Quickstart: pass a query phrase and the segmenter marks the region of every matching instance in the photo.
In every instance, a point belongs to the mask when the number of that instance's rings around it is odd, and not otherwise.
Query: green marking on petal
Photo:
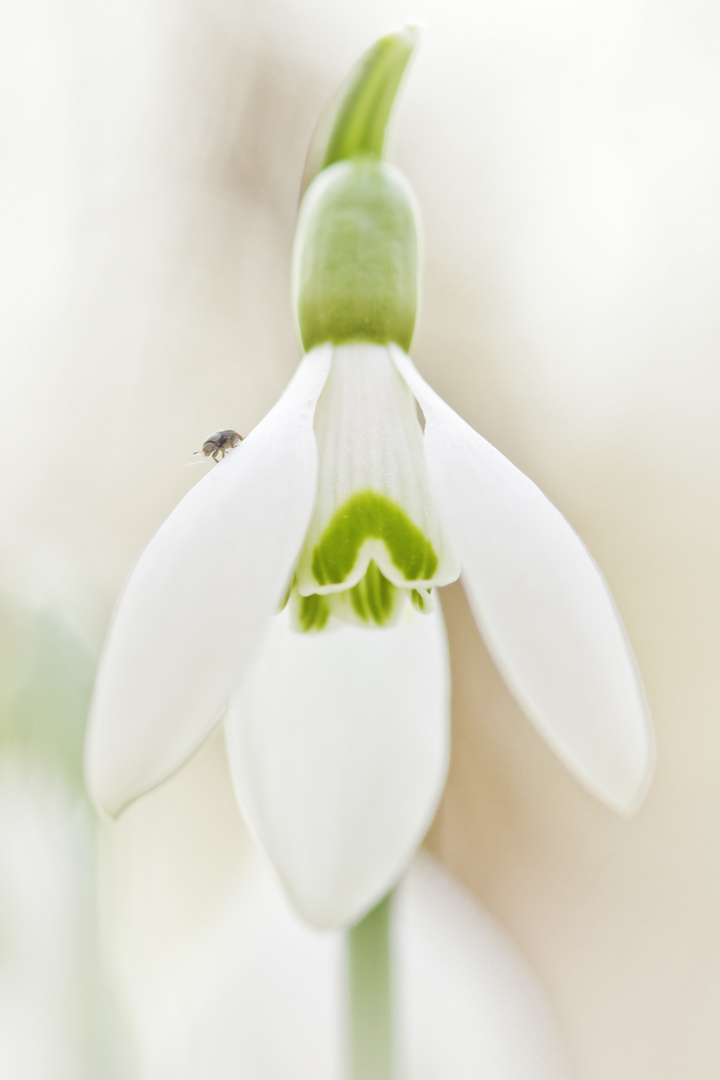
[[[434,606],[430,590],[419,590],[413,589],[411,592],[411,600],[414,607],[423,614],[433,610]]]
[[[362,621],[382,626],[386,625],[391,622],[394,614],[399,591],[382,573],[375,562],[371,561],[368,566],[365,577],[349,591],[350,600],[354,611]]]
[[[309,596],[298,596],[297,613],[297,619],[299,628],[302,632],[321,631],[327,623],[330,613],[329,605],[323,595],[314,594]]]
[[[355,492],[333,515],[313,551],[312,570],[318,584],[322,586],[344,583],[353,569],[362,545],[368,540],[382,540],[393,564],[407,581],[431,580],[438,566],[438,557],[431,543],[399,506],[386,496],[370,490]],[[380,586],[372,585],[373,602],[382,606],[384,602]]]
[[[397,586],[386,578],[375,561],[371,560],[361,581],[349,589],[328,594],[301,595],[294,584],[291,596],[293,608],[293,626],[296,631],[303,633],[323,631],[332,620],[363,624],[369,628],[389,626],[395,622],[405,602],[410,602],[420,612],[425,614],[434,610],[434,603],[431,590],[408,589]]]

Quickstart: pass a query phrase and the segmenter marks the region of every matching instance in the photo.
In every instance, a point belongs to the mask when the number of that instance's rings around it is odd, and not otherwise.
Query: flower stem
[[[358,62],[348,78],[327,144],[322,168],[326,168],[336,162],[360,155],[381,158],[389,119],[405,71],[420,38],[418,27],[408,26],[401,30],[392,32],[375,42]]]
[[[338,162],[360,157],[379,160],[383,157],[386,132],[393,108],[403,77],[421,37],[419,27],[408,26],[403,29],[391,32],[375,42],[357,62],[320,117],[310,144],[301,188],[304,192],[318,172]]]
[[[348,1012],[348,1080],[394,1080],[394,1057],[391,947],[391,893],[354,927],[347,934]]]

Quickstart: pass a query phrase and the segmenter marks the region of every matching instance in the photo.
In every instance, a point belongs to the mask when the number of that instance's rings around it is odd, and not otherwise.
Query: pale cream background
[[[416,187],[427,224],[424,304],[413,353],[422,371],[462,414],[535,479],[576,526],[608,578],[638,657],[657,729],[658,768],[647,802],[633,822],[616,819],[579,789],[522,718],[492,668],[456,587],[444,598],[455,660],[455,745],[450,784],[431,838],[432,850],[506,928],[546,990],[577,1080],[710,1080],[720,1074],[720,726],[718,715],[720,473],[720,15],[710,4],[528,0],[331,4],[328,0],[61,2],[8,3],[0,14],[2,303],[0,437],[3,574],[15,592],[51,602],[96,647],[118,589],[140,546],[197,475],[185,466],[206,433],[218,427],[251,428],[276,398],[298,359],[289,301],[289,258],[300,173],[315,115],[358,52],[390,25],[421,19],[428,29],[399,111],[391,152]],[[152,796],[103,841],[103,916],[110,947],[147,933],[145,960],[166,956],[215,913],[242,868],[246,841],[224,788],[222,750],[187,771],[193,794]],[[142,1006],[137,965],[122,984],[140,1011]],[[183,805],[168,819],[163,798]]]

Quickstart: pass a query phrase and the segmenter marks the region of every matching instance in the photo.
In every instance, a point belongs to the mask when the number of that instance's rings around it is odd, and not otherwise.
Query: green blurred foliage
[[[82,791],[82,760],[84,731],[96,658],[59,614],[50,609],[32,610],[0,594],[0,753],[18,749],[57,768],[73,788]]]

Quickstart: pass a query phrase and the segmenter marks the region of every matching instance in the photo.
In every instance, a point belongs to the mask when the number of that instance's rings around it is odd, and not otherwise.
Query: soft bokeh
[[[11,0],[0,13],[0,69],[2,73],[0,447],[1,556],[0,669],[0,1032],[0,1073],[28,1080],[89,1076],[168,1077],[182,1045],[191,1061],[207,1050],[221,988],[234,985],[240,1010],[254,964],[278,971],[275,1031],[314,1053],[282,1007],[305,996],[303,977],[283,967],[296,947],[300,972],[332,971],[331,942],[285,934],[287,912],[258,930],[255,855],[231,800],[221,742],[213,742],[182,774],[97,835],[99,882],[95,915],[93,819],[79,788],[80,737],[89,676],[115,596],[143,542],[205,466],[185,468],[209,431],[229,426],[246,433],[272,404],[298,360],[289,298],[289,259],[302,163],[317,112],[359,52],[390,25],[421,20],[428,28],[399,110],[391,151],[419,193],[426,224],[425,301],[412,355],[446,399],[537,482],[576,526],[609,580],[638,658],[658,732],[658,765],[647,803],[633,821],[618,820],[578,788],[524,720],[492,667],[456,587],[443,598],[454,652],[455,740],[450,785],[429,842],[435,855],[476,900],[515,943],[537,981],[529,999],[508,991],[518,1015],[485,1054],[529,1053],[534,1032],[558,1030],[576,1080],[711,1080],[720,1069],[716,1016],[720,1010],[720,725],[718,719],[720,480],[720,15],[702,3],[528,0],[331,4],[329,0],[60,2]],[[482,966],[490,954],[505,981],[521,962],[508,945],[460,948],[452,941],[452,903],[432,907],[433,945],[416,963],[435,966],[456,1000],[475,1003],[480,1031],[490,1007]],[[410,1080],[483,1075],[483,1046],[467,1049],[472,1019],[457,1008]],[[520,1058],[492,1075],[544,1080],[557,1067]],[[316,1022],[331,1040],[333,998],[326,981]],[[39,1032],[58,1049],[43,1059],[32,1037]],[[427,975],[429,1015],[443,1017]],[[257,1080],[275,1075],[261,1061]]]

